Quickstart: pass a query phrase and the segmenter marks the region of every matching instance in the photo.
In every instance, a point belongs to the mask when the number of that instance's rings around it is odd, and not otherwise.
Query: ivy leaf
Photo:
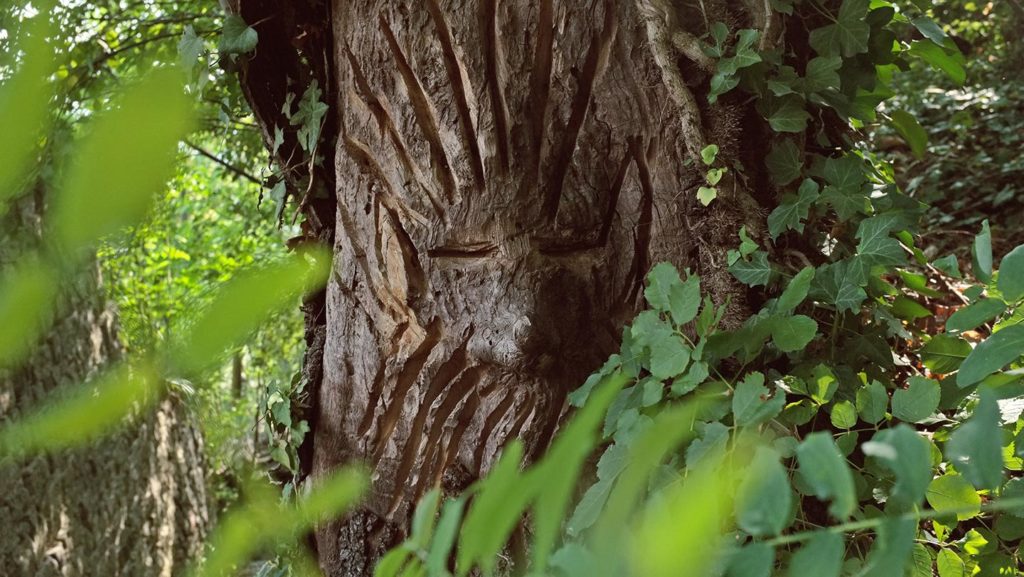
[[[895,265],[903,263],[906,258],[905,254],[899,242],[888,235],[898,223],[898,219],[892,215],[883,215],[869,218],[862,221],[858,228],[856,236],[860,241],[857,248],[857,252],[867,266],[882,265]]]
[[[772,341],[781,352],[795,352],[803,349],[815,336],[818,326],[816,321],[804,315],[793,315],[791,316],[783,316],[773,319],[771,326]]]
[[[804,301],[808,293],[815,274],[815,269],[811,265],[804,268],[792,278],[776,302],[774,308],[774,312],[782,314],[786,314],[791,312]]]
[[[924,157],[927,148],[928,138],[928,134],[913,115],[901,109],[897,109],[890,114],[891,124],[910,147],[912,153],[916,158],[920,159]]]
[[[843,59],[838,56],[819,56],[810,60],[807,65],[805,79],[805,90],[808,92],[819,92],[831,88],[838,88],[840,84],[840,78],[838,72],[842,65]]]
[[[1000,414],[998,404],[992,391],[984,387],[980,393],[980,400],[972,416],[952,433],[946,445],[946,456],[956,468],[971,484],[980,489],[994,489],[1001,485],[1003,476],[1002,435],[999,425]]]
[[[868,50],[868,42],[871,31],[869,24],[865,21],[869,0],[844,0],[840,8],[834,24],[813,30],[810,34],[809,43],[820,56],[838,56],[851,57]]]
[[[1004,300],[1009,303],[1013,303],[1019,300],[1024,294],[1024,245],[1019,245],[1003,258],[999,270],[999,277],[997,282],[997,286],[1002,295]]]
[[[957,384],[961,389],[974,384],[1019,358],[1024,350],[1024,323],[1006,327],[993,333],[989,338],[977,345],[964,361],[957,375]]]
[[[776,99],[768,114],[767,119],[772,129],[777,132],[802,133],[806,128],[806,124],[811,118],[810,114],[805,110],[802,99],[793,95],[788,95]]]
[[[959,338],[946,334],[935,334],[919,352],[923,362],[933,373],[946,374],[956,371],[964,360],[972,351],[970,344]]]
[[[652,308],[665,312],[670,309],[670,296],[673,287],[682,285],[681,278],[675,266],[667,262],[661,262],[652,267],[647,276],[647,286],[644,291],[645,298]]]
[[[820,197],[820,201],[832,207],[836,214],[840,220],[849,220],[859,213],[867,213],[869,210],[869,202],[867,196],[860,191],[846,192],[842,189],[829,185],[824,188]]]
[[[957,520],[966,520],[977,516],[980,512],[981,498],[971,484],[959,474],[950,474],[935,478],[930,483],[926,493],[926,500],[932,508],[939,512],[956,512]]]
[[[895,474],[896,480],[889,498],[889,503],[905,511],[911,509],[920,503],[932,478],[929,443],[905,423],[882,431],[875,434],[871,441],[862,444],[861,448],[865,455],[876,458],[881,464]]]
[[[713,187],[708,187],[702,186],[698,188],[697,197],[703,206],[708,206],[711,202],[717,198],[717,189]]]
[[[311,153],[315,147],[319,137],[323,119],[329,109],[328,105],[321,101],[322,92],[318,85],[318,82],[314,79],[305,91],[300,101],[298,110],[290,119],[291,125],[300,127],[297,133],[298,141],[304,150]]]
[[[769,232],[773,240],[786,230],[795,230],[803,233],[804,225],[803,221],[808,217],[810,208],[819,197],[819,187],[813,179],[805,179],[800,186],[797,195],[790,194],[785,196],[781,204],[772,211],[767,220]]]
[[[241,16],[231,14],[226,17],[224,22],[222,35],[219,46],[221,52],[227,54],[243,54],[253,51],[256,47],[258,43],[258,34],[256,30],[248,25]]]
[[[884,419],[889,399],[885,387],[877,381],[872,381],[871,383],[857,390],[856,395],[856,407],[861,419],[868,423],[875,424]]]
[[[781,139],[774,142],[770,151],[766,157],[765,162],[773,181],[780,186],[785,186],[800,176],[803,163],[800,153],[796,145],[789,139]]]
[[[863,264],[853,259],[848,259],[820,267],[812,285],[812,295],[830,304],[834,304],[839,311],[848,310],[853,313],[859,311],[861,303],[868,297],[862,286],[866,283]]]
[[[987,219],[982,222],[982,229],[975,237],[972,247],[972,265],[974,276],[983,283],[988,283],[991,278],[993,261],[991,242],[991,233],[988,220]]]
[[[828,184],[823,191],[821,200],[832,206],[838,216],[846,221],[859,212],[867,212],[868,208],[867,198],[861,190],[866,182],[864,171],[863,161],[855,155],[849,154],[839,158],[830,158],[826,160],[823,173]]]
[[[190,75],[199,57],[203,50],[203,42],[201,38],[197,36],[192,25],[186,25],[182,37],[177,46],[179,61],[181,65],[189,76]]]
[[[838,577],[842,565],[845,548],[842,535],[838,533],[819,531],[798,550],[792,557],[787,573],[788,577],[805,577],[809,576],[822,577]]]
[[[761,372],[754,372],[747,375],[745,379],[736,386],[732,402],[732,406],[734,421],[737,426],[755,426],[765,422],[777,416],[782,410],[785,405],[785,395],[783,391],[776,389],[774,397],[768,398],[769,392],[764,385],[765,378]]]
[[[702,149],[700,152],[701,158],[705,165],[710,166],[715,162],[717,155],[719,151],[719,147],[714,144],[710,144]]]
[[[748,469],[748,473],[741,484],[736,503],[736,522],[741,529],[754,536],[778,535],[791,522],[790,511],[793,500],[793,494],[786,471],[779,460],[779,456],[774,450],[764,447],[759,447]]]
[[[932,266],[950,277],[958,279],[962,278],[957,258],[955,254],[950,254],[932,261]]]
[[[1001,314],[1006,310],[1006,304],[997,299],[983,299],[957,310],[951,315],[946,323],[946,330],[950,332],[962,332],[974,329],[983,324],[991,321]]]
[[[853,478],[846,461],[837,448],[830,434],[820,431],[807,436],[797,449],[797,457],[802,475],[812,489],[816,497],[822,500],[831,500],[829,511],[832,516],[840,520],[845,520],[852,514],[856,505],[856,498]]]
[[[916,376],[909,379],[909,386],[905,389],[897,389],[894,393],[892,399],[892,413],[894,417],[904,421],[918,423],[923,421],[935,413],[938,407],[941,394],[940,386],[936,381],[922,377]]]
[[[768,261],[766,252],[759,250],[752,254],[749,261],[741,258],[734,263],[729,267],[729,272],[741,282],[749,286],[767,285],[770,280],[772,271]]]

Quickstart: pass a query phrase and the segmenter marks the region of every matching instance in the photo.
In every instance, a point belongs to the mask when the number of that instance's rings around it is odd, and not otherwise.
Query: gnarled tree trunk
[[[188,563],[199,556],[208,521],[201,437],[180,404],[168,398],[151,411],[129,418],[119,432],[81,449],[0,461],[0,573],[13,577],[30,576],[90,577],[95,576],[167,577],[183,574]],[[92,265],[62,286],[50,328],[29,358],[16,369],[0,371],[0,427],[58,398],[63,387],[79,385],[120,359],[114,316],[101,295],[98,268]],[[13,209],[0,219],[0,275],[30,247],[41,244],[45,208],[41,196],[15,201]]]
[[[618,347],[621,328],[641,307],[642,280],[650,265],[663,259],[698,272],[718,304],[730,299],[733,320],[747,310],[744,295],[726,271],[725,250],[734,246],[741,224],[757,236],[771,195],[762,166],[769,138],[765,122],[741,96],[724,97],[712,106],[706,98],[713,64],[701,51],[695,36],[705,34],[708,21],[762,30],[765,44],[776,36],[764,3],[570,0],[384,0],[277,3],[267,0],[243,0],[234,7],[261,35],[257,52],[242,61],[242,84],[271,144],[277,127],[286,135],[277,160],[288,167],[301,157],[293,127],[279,113],[290,92],[298,97],[315,78],[331,108],[317,150],[324,162],[289,174],[295,197],[306,197],[307,232],[334,247],[334,271],[324,297],[310,305],[308,377],[319,385],[311,440],[304,457],[314,476],[357,460],[373,467],[373,491],[361,514],[319,528],[316,541],[322,567],[332,576],[370,574],[375,557],[403,528],[413,502],[435,484],[455,492],[485,473],[508,439],[523,438],[531,455],[544,451],[566,410],[565,396]],[[706,172],[698,153],[714,142],[725,167],[738,160],[747,167],[744,180],[727,177],[719,184],[719,198],[706,208],[695,199]]]

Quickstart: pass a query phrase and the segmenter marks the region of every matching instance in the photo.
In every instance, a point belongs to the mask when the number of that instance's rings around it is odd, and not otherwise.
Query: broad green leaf
[[[904,511],[912,508],[920,503],[932,478],[929,443],[906,424],[900,424],[895,427],[881,431],[875,434],[871,441],[862,444],[861,448],[865,455],[876,458],[882,465],[894,473],[896,478],[888,503]]]
[[[667,312],[670,308],[670,295],[673,286],[677,286],[682,284],[678,271],[671,263],[663,262],[655,265],[647,275],[647,286],[644,291],[645,300],[656,310]]]
[[[791,312],[806,299],[810,286],[815,274],[815,270],[811,265],[804,268],[792,278],[776,302],[774,310],[777,313],[783,314]]]
[[[868,50],[868,42],[871,30],[865,18],[870,0],[844,0],[837,15],[834,23],[811,31],[809,42],[818,54],[824,56],[838,56],[851,57]]]
[[[729,428],[719,422],[715,421],[705,424],[701,436],[690,443],[685,452],[685,461],[688,468],[692,469],[702,464],[705,458],[721,454],[726,448],[729,437]]]
[[[300,144],[304,150],[311,153],[315,150],[319,138],[323,120],[329,109],[328,105],[321,101],[322,92],[315,78],[306,89],[299,103],[298,110],[290,119],[291,125],[299,127],[296,136]]]
[[[857,414],[855,405],[852,402],[844,400],[838,402],[833,405],[830,417],[830,421],[835,428],[844,429],[851,429],[857,423]]]
[[[1012,362],[1017,360],[1024,352],[1024,324],[1008,326],[995,332],[985,340],[976,346],[960,367],[957,377],[957,385],[962,388],[976,383]]]
[[[26,256],[14,266],[6,268],[0,279],[0,328],[0,370],[14,366],[28,355],[49,326],[53,307],[60,284],[58,273],[53,267],[34,256]]]
[[[715,162],[717,155],[719,151],[719,147],[714,144],[710,144],[702,149],[700,152],[701,158],[705,165],[710,166]]]
[[[774,131],[779,132],[801,133],[805,130],[807,122],[812,118],[806,110],[802,99],[793,95],[787,95],[776,99],[771,107],[767,117],[769,124]]]
[[[866,282],[863,265],[855,260],[849,259],[820,267],[812,283],[812,296],[827,303],[834,304],[838,311],[848,310],[852,312],[860,311],[860,306],[867,297],[866,293],[862,287]]]
[[[409,536],[408,541],[418,549],[422,549],[426,547],[431,539],[434,526],[434,521],[440,501],[441,494],[439,488],[434,488],[421,497],[415,509],[411,525],[411,530]]]
[[[932,266],[950,277],[958,279],[963,277],[959,269],[959,264],[956,255],[950,254],[932,261]]]
[[[231,14],[225,17],[223,28],[223,33],[219,44],[219,48],[222,53],[229,54],[242,54],[250,52],[256,49],[258,42],[258,34],[256,30],[248,25],[239,15]]]
[[[774,239],[787,230],[795,230],[802,233],[804,229],[804,220],[808,217],[810,208],[819,197],[819,188],[816,182],[810,179],[805,179],[800,185],[797,195],[788,194],[784,197],[782,203],[771,212],[767,220],[770,235]]]
[[[912,19],[911,22],[924,36],[932,41],[939,46],[943,46],[948,37],[938,24],[929,18],[921,16]]]
[[[506,445],[501,455],[489,474],[480,484],[480,488],[466,516],[460,534],[456,565],[459,575],[465,575],[475,563],[487,574],[493,574],[498,555],[527,506],[532,494],[522,489],[525,484],[519,471],[523,455],[523,443],[517,439]]]
[[[925,366],[929,368],[933,373],[946,374],[956,371],[972,350],[970,344],[959,338],[946,334],[936,334],[922,348],[919,353]]]
[[[698,188],[697,197],[703,206],[709,206],[711,202],[717,198],[717,188],[702,186]]]
[[[867,423],[876,424],[884,418],[889,401],[885,386],[877,381],[872,381],[871,383],[857,390],[856,395],[856,406],[861,419]]]
[[[1006,302],[1013,303],[1024,297],[1024,245],[1019,245],[1002,259],[999,270],[997,286],[1003,297]]]
[[[953,464],[958,472],[978,489],[994,489],[1002,485],[1003,471],[1002,438],[999,408],[993,392],[983,387],[980,391],[980,400],[971,417],[953,432],[946,444],[945,451],[946,456]]]
[[[863,220],[859,226],[856,236],[860,241],[857,248],[857,252],[867,266],[882,265],[897,265],[902,263],[906,260],[906,256],[899,242],[889,235],[897,224],[895,219],[888,216],[877,216]]]
[[[578,535],[595,523],[601,512],[614,485],[614,479],[602,479],[590,487],[583,495],[568,522],[566,528],[567,533],[572,536]]]
[[[936,566],[939,577],[968,577],[968,573],[964,561],[953,551],[947,548],[939,549],[936,560]]]
[[[990,322],[1005,311],[1007,307],[1003,302],[997,299],[982,299],[965,307],[959,309],[950,316],[946,323],[946,330],[953,332],[962,332],[974,329],[983,324]]]
[[[957,84],[962,86],[966,79],[966,72],[962,62],[963,58],[955,48],[950,49],[940,46],[929,40],[916,40],[911,43],[908,53],[922,59],[934,68],[942,71]]]
[[[923,158],[927,150],[928,138],[928,134],[913,115],[901,109],[897,109],[890,114],[891,122],[893,126],[910,147],[913,155],[918,159]]]
[[[915,542],[912,548],[909,565],[905,574],[906,577],[934,577],[933,568],[933,556],[928,547],[919,542]]]
[[[701,293],[700,278],[695,275],[690,275],[683,284],[671,286],[669,297],[669,308],[673,322],[680,326],[693,320],[696,316],[701,304]]]
[[[773,320],[771,326],[772,340],[776,347],[782,352],[793,352],[801,350],[813,339],[817,331],[818,326],[816,321],[804,315],[779,316]]]
[[[938,382],[924,377],[914,376],[909,379],[907,388],[899,388],[893,393],[892,402],[892,413],[894,417],[904,421],[917,423],[925,420],[935,413],[938,408],[941,392]]]
[[[72,162],[54,200],[52,223],[59,247],[71,254],[107,235],[139,222],[149,210],[155,195],[173,174],[178,142],[187,134],[192,124],[191,106],[183,91],[182,79],[178,70],[157,69],[124,93],[119,102],[112,105],[108,112],[93,122],[89,133],[78,146]]]
[[[785,393],[781,390],[776,390],[774,395],[769,399],[769,391],[764,385],[764,375],[759,372],[754,372],[747,375],[736,387],[733,395],[732,406],[734,421],[737,426],[746,427],[755,426],[765,422],[777,416],[782,410],[785,405]]]
[[[196,34],[192,25],[186,25],[183,32],[182,37],[177,46],[178,52],[179,62],[188,75],[190,76],[203,50],[203,40]]]
[[[1024,498],[1024,478],[1017,477],[1009,480],[1004,486],[1000,494],[1000,500],[1016,500]],[[1005,510],[1005,513],[1017,518],[1024,518],[1024,506],[1018,506]]]
[[[790,510],[794,499],[786,470],[779,461],[779,456],[775,451],[765,447],[757,448],[753,459],[746,471],[746,476],[740,486],[736,504],[736,523],[742,529],[753,536],[769,536],[778,535],[791,521]]]
[[[826,90],[830,88],[838,88],[840,85],[840,78],[838,72],[842,65],[843,61],[841,57],[837,56],[825,57],[827,56],[819,56],[812,59],[807,63],[805,79],[805,90],[808,92],[818,92]]]
[[[938,512],[944,512],[955,513],[958,520],[964,520],[972,518],[980,513],[981,499],[974,487],[962,476],[954,474],[949,474],[933,479],[927,489],[926,498],[929,505]]]
[[[917,530],[917,523],[912,519],[897,517],[882,521],[877,530],[877,534],[867,558],[863,572],[859,574],[865,577],[904,577],[905,571],[911,560],[911,555]]]
[[[832,207],[838,217],[842,220],[846,221],[851,219],[859,213],[867,214],[870,209],[870,204],[868,198],[864,192],[860,190],[845,190],[832,185],[828,185],[823,190],[818,200],[818,204],[823,203]]]
[[[842,535],[838,533],[819,531],[796,552],[791,559],[787,573],[788,577],[839,577],[845,550]]]
[[[48,79],[56,67],[53,47],[46,40],[53,33],[45,2],[40,6],[42,14],[21,24],[25,28],[21,45],[12,47],[15,53],[19,50],[24,54],[13,74],[0,80],[0,124],[3,128],[3,136],[0,140],[0,213],[6,212],[6,201],[20,191],[21,182],[40,150],[41,141],[50,123],[50,102],[54,88]]]
[[[648,342],[650,354],[650,372],[656,378],[662,380],[670,379],[684,372],[690,360],[692,351],[679,335],[673,333]]]
[[[972,260],[974,276],[983,283],[988,283],[991,278],[993,268],[993,261],[991,241],[991,233],[988,220],[983,220],[981,231],[975,236],[972,246]]]
[[[739,281],[749,286],[767,285],[771,278],[772,270],[766,252],[759,250],[752,254],[749,261],[741,258],[734,263],[729,267],[729,272]]]
[[[773,547],[762,542],[749,543],[733,553],[729,561],[726,577],[770,577],[775,561],[775,551]]]
[[[799,150],[794,142],[788,138],[776,140],[773,144],[771,149],[765,158],[765,162],[773,181],[780,186],[785,186],[800,177],[803,161]]]
[[[846,520],[853,512],[857,503],[853,478],[846,461],[827,432],[820,431],[809,434],[797,448],[797,457],[802,475],[812,489],[816,497],[822,500],[832,500],[828,511],[835,519]]]
[[[191,325],[180,346],[173,352],[172,357],[179,369],[187,373],[194,373],[216,361],[222,352],[236,345],[260,325],[269,313],[295,303],[301,294],[322,287],[327,278],[330,260],[327,254],[311,252],[307,261],[306,255],[296,255],[271,265],[239,274],[217,292],[207,310]]]

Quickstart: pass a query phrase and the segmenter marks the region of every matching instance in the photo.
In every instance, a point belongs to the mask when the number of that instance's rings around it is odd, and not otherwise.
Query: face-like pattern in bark
[[[437,483],[460,487],[485,472],[506,441],[520,437],[534,454],[546,446],[565,408],[565,397],[616,348],[622,324],[635,312],[643,273],[654,259],[686,264],[690,251],[682,192],[694,183],[676,113],[661,87],[658,70],[645,46],[645,28],[631,3],[621,2],[503,2],[492,0],[460,2],[390,0],[334,3],[335,64],[341,115],[337,154],[338,208],[334,274],[328,288],[326,346],[314,456],[314,472],[355,460],[367,461],[375,473],[370,508],[380,515],[401,517],[418,496]]]

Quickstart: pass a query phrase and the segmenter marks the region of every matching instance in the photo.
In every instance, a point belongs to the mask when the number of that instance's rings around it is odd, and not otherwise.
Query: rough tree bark
[[[0,574],[13,576],[89,577],[94,575],[164,577],[182,574],[188,563],[199,555],[208,522],[202,443],[197,430],[178,401],[166,398],[152,411],[129,418],[122,430],[89,447],[15,460],[0,460]],[[93,264],[62,287],[49,331],[26,361],[13,370],[0,370],[0,426],[58,397],[61,388],[82,383],[120,358],[115,318],[101,295],[99,269]],[[44,203],[40,196],[21,199],[0,221],[0,275],[30,248],[42,244]]]
[[[242,0],[233,6],[261,35],[257,52],[241,62],[242,85],[271,145],[277,127],[286,133],[277,161],[291,168],[301,156],[293,128],[281,115],[282,102],[316,78],[331,109],[317,148],[323,159],[287,173],[295,198],[304,198],[307,235],[334,247],[334,273],[324,295],[308,304],[307,375],[316,388],[311,440],[303,454],[313,476],[357,460],[373,467],[373,490],[362,512],[319,528],[316,538],[320,562],[328,576],[368,575],[376,556],[401,533],[413,502],[433,485],[457,492],[486,472],[507,439],[523,438],[531,455],[544,451],[566,410],[565,396],[618,347],[620,329],[641,307],[642,279],[651,264],[664,260],[699,273],[718,304],[731,299],[729,319],[740,319],[750,303],[725,268],[725,250],[734,247],[741,224],[757,236],[773,197],[762,167],[769,139],[766,124],[743,96],[727,95],[713,105],[706,99],[712,65],[695,40],[713,22],[762,30],[762,43],[769,46],[777,37],[768,2],[633,0],[374,0],[283,3],[270,0]],[[698,152],[711,142],[720,146],[724,166],[739,160],[747,168],[743,179],[724,178],[717,200],[705,209],[694,197],[705,176]]]

